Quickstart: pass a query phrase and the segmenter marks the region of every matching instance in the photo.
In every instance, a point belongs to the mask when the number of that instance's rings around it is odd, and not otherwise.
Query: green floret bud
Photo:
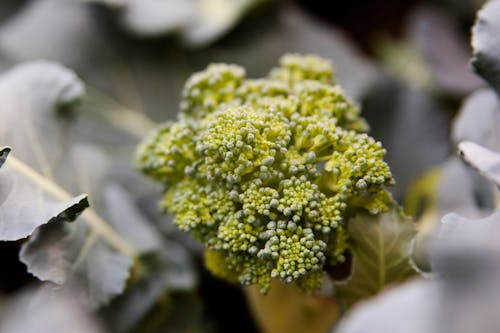
[[[157,130],[149,135],[137,149],[137,163],[142,172],[159,181],[165,183],[170,183],[172,179],[184,176],[185,169],[195,160],[193,137],[195,133],[191,125],[184,121],[180,121],[175,123],[168,123],[164,124]]]
[[[329,84],[333,83],[334,75],[333,67],[330,61],[315,55],[286,54],[280,60],[280,66],[271,71],[270,77],[286,83],[292,86],[305,80],[312,80],[323,83]]]
[[[218,64],[210,64],[206,70],[195,74],[190,77],[185,86],[183,92],[183,99],[180,107],[182,111],[194,117],[200,118],[213,111],[220,106],[230,102],[236,97],[236,89],[242,82],[245,76],[245,70],[241,67],[236,65]]]
[[[357,108],[333,82],[333,70],[329,61],[313,56],[288,55],[283,57],[278,68],[264,79],[246,79],[243,68],[233,65],[212,65],[189,79],[184,90],[179,121],[165,125],[150,136],[138,149],[137,162],[142,171],[165,185],[165,194],[161,204],[164,210],[175,215],[174,223],[207,245],[206,265],[217,276],[246,285],[259,284],[265,293],[273,278],[285,283],[294,283],[308,292],[320,287],[324,276],[324,267],[343,260],[349,243],[346,225],[348,217],[361,210],[376,214],[387,210],[393,199],[384,187],[393,183],[391,172],[384,161],[385,151],[381,145],[365,133],[367,127]]]

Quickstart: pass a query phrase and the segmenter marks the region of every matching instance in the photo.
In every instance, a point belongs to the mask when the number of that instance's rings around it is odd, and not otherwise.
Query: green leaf
[[[498,42],[498,37],[500,34],[500,0],[489,0],[478,13],[477,20],[472,30],[472,34],[473,57],[471,61],[473,69],[489,83],[496,91],[500,96],[500,45]]]
[[[466,162],[474,168],[482,175],[493,182],[498,186],[500,186],[500,154],[475,143],[469,141],[465,141],[458,144],[459,153]]]
[[[73,221],[83,210],[89,206],[88,196],[84,194],[74,197],[65,194],[61,196],[57,186],[17,159],[8,156],[11,148],[2,148],[0,155],[1,164],[0,175],[0,240],[9,241],[21,239],[30,236],[39,226],[52,222]]]
[[[352,274],[346,282],[336,283],[337,298],[349,306],[361,300],[373,296],[390,284],[402,281],[416,273],[410,262],[410,246],[416,233],[415,227],[411,220],[403,216],[399,209],[393,208],[388,212],[377,216],[365,215],[359,215],[348,222],[348,228],[352,243],[350,247],[353,255],[353,263]]]

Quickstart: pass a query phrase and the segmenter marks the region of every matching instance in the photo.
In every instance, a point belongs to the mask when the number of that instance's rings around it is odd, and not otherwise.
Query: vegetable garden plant
[[[489,84],[467,98],[450,131],[455,150],[446,161],[429,168],[407,187],[404,204],[400,204],[390,192],[398,180],[392,173],[383,144],[370,135],[370,126],[359,105],[339,83],[331,60],[311,53],[285,53],[263,78],[249,78],[243,66],[218,62],[192,74],[184,85],[176,119],[157,124],[129,108],[102,117],[118,129],[113,142],[135,137],[123,151],[109,153],[109,147],[83,142],[84,133],[67,136],[79,108],[93,109],[84,97],[85,85],[70,69],[49,61],[35,61],[15,66],[0,77],[1,140],[0,155],[0,240],[18,242],[20,259],[29,273],[44,283],[2,304],[0,332],[35,332],[38,326],[78,332],[214,332],[197,289],[204,279],[220,279],[243,290],[251,314],[259,330],[266,333],[297,332],[493,332],[500,327],[495,310],[500,302],[499,191],[500,181],[499,129],[500,121],[500,0],[489,0],[479,12],[473,32],[471,68]],[[150,33],[150,26],[136,26],[134,7],[126,1],[117,15],[140,34]],[[119,104],[89,85],[89,100],[101,105]],[[188,44],[201,42],[195,27],[184,26],[179,32]],[[22,308],[33,312],[33,320],[25,322],[17,314]],[[229,28],[230,24],[213,28],[207,42]],[[235,18],[250,7],[242,6],[235,9]],[[132,149],[135,153],[135,170],[130,169]],[[154,181],[148,184],[138,170]]]

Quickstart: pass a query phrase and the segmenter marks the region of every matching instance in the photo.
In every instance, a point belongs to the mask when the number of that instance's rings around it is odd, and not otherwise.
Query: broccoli
[[[307,293],[322,286],[325,266],[341,262],[348,247],[347,219],[361,209],[374,215],[387,210],[393,200],[385,186],[394,183],[390,170],[383,158],[386,152],[381,144],[365,133],[368,128],[357,107],[334,82],[333,70],[329,61],[313,55],[292,55],[282,56],[279,67],[272,70],[267,78],[247,79],[243,68],[236,65],[214,64],[191,76],[184,88],[180,114],[176,122],[167,123],[146,138],[137,151],[137,162],[141,171],[164,184],[165,194],[160,206],[167,212],[175,215],[175,222],[181,229],[189,232],[206,245],[205,265],[217,276],[246,285],[260,284],[262,292],[266,292],[272,279],[278,279],[285,283],[295,283]]]

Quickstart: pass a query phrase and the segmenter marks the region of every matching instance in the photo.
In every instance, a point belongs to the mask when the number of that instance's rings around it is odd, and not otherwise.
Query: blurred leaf
[[[477,170],[481,174],[492,181],[498,186],[500,186],[500,154],[483,147],[473,142],[467,141],[462,141],[458,146],[459,152],[463,159],[469,164]]]
[[[0,77],[0,107],[2,118],[0,125],[0,142],[8,142],[14,149],[16,157],[10,157],[1,170],[0,181],[2,185],[0,189],[2,226],[0,236],[1,240],[15,240],[27,237],[39,226],[52,221],[71,221],[88,206],[87,195],[73,197],[63,191],[50,179],[55,165],[64,154],[64,147],[60,143],[66,135],[66,117],[72,113],[71,106],[78,102],[83,93],[83,85],[73,72],[57,64],[43,61],[38,61],[17,66]],[[6,160],[8,151],[3,149],[2,162]],[[34,170],[42,170],[43,174],[39,174]]]
[[[10,65],[23,61],[45,59],[61,63],[74,69],[86,82],[112,91],[114,79],[122,79],[113,77],[117,67],[121,66],[121,53],[114,53],[106,36],[101,30],[93,12],[90,7],[77,1],[55,0],[38,0],[36,1],[26,1],[22,7],[0,25],[0,56]]]
[[[121,2],[120,6],[112,5],[113,9],[118,11],[121,23],[129,32],[140,36],[159,36],[185,29],[194,21],[198,9],[197,1],[189,0],[185,1],[167,0],[160,1],[156,0],[126,0]],[[107,1],[100,1],[104,3]]]
[[[500,45],[498,42],[498,37],[500,34],[500,0],[489,0],[478,13],[477,20],[472,30],[473,34],[472,36],[473,56],[471,62],[473,69],[489,83],[496,91],[500,95]]]
[[[102,333],[104,331],[98,321],[89,314],[88,310],[78,302],[78,297],[73,294],[59,294],[56,296],[44,287],[40,289],[27,289],[10,300],[0,313],[0,333],[46,333],[61,332],[84,333]]]
[[[106,46],[99,36],[95,24],[92,20],[91,12],[84,6],[76,1],[54,0],[39,0],[26,2],[24,6],[5,21],[0,27],[0,52],[14,61],[23,61],[35,59],[48,59],[60,62],[73,68],[88,61],[90,57],[98,62],[103,59],[97,59],[91,55],[97,51],[101,52],[101,57],[105,59],[109,56],[106,52]],[[92,60],[93,65],[97,63]]]
[[[173,292],[191,291],[197,284],[195,272],[189,255],[184,248],[171,241],[167,241],[164,247],[155,252],[146,253],[141,258],[140,274],[140,279],[128,288],[127,292],[114,300],[110,305],[103,309],[103,315],[113,332],[130,332],[138,325],[154,307],[162,297],[166,297]]]
[[[385,69],[393,76],[400,79],[415,89],[427,91],[432,90],[434,81],[432,72],[418,47],[406,39],[402,40],[398,40],[389,38],[385,38],[376,44],[376,50],[377,55]]]
[[[83,194],[73,198],[61,192],[57,185],[37,173],[27,165],[13,157],[7,158],[10,148],[3,148],[1,152],[0,187],[0,241],[11,241],[28,237],[36,229],[42,225],[53,222],[73,221],[83,210],[89,206],[87,195]]]
[[[442,219],[443,226],[434,242],[432,251],[433,259],[433,269],[441,274],[430,280],[415,280],[388,290],[379,296],[361,304],[353,309],[335,331],[337,333],[360,333],[364,332],[379,333],[393,332],[406,333],[441,333],[445,332],[462,333],[487,333],[496,332],[500,324],[498,309],[500,305],[500,291],[498,282],[500,278],[500,250],[498,239],[500,232],[500,213],[496,212],[486,218],[478,220],[464,218],[456,214],[448,214]]]
[[[55,167],[64,156],[64,150],[67,146],[68,130],[68,125],[74,111],[73,107],[80,101],[84,92],[83,84],[72,71],[56,63],[44,61],[35,61],[19,65],[3,74],[0,78],[0,110],[2,118],[0,125],[0,142],[8,143],[14,150],[18,158],[36,170],[40,170],[44,176],[50,177]]]
[[[196,12],[196,19],[183,30],[181,32],[181,37],[187,45],[195,46],[206,45],[224,34],[236,25],[239,20],[251,9],[260,3],[273,0],[197,0],[198,9]]]
[[[156,230],[151,226],[149,221],[138,211],[130,194],[126,192],[121,185],[113,181],[109,181],[104,188],[104,202],[106,206],[106,214],[111,224],[115,229],[120,234],[141,253],[145,253],[150,251],[161,250],[163,246],[163,240]]]
[[[201,68],[212,62],[221,62],[236,63],[247,69],[248,75],[253,78],[266,75],[269,69],[276,66],[279,58],[285,53],[313,53],[332,60],[336,71],[335,78],[350,97],[357,98],[376,80],[376,68],[341,31],[319,22],[296,6],[286,2],[274,11],[270,11],[267,17],[258,17],[248,23],[242,31],[237,31],[222,44],[216,44],[209,49],[187,54],[194,68]]]
[[[113,297],[123,292],[132,262],[128,256],[118,252],[84,224],[77,222],[74,227],[66,224],[51,224],[41,227],[23,246],[20,253],[20,260],[28,266],[28,271],[43,281],[50,281],[63,286],[66,290],[81,289],[80,299],[90,306],[95,307],[102,304],[106,304]]]
[[[436,86],[438,90],[455,95],[462,96],[472,91],[481,85],[480,80],[469,71],[468,62],[471,53],[466,40],[462,39],[462,35],[449,12],[440,9],[429,5],[421,5],[414,10],[410,17],[408,31],[409,39],[413,41],[416,47],[421,53]]]
[[[430,181],[424,184],[420,181],[415,182],[408,193],[407,201],[413,208],[408,212],[417,218],[419,231],[416,243],[414,256],[418,266],[423,269],[430,270],[429,263],[429,243],[433,234],[439,227],[442,217],[451,212],[458,213],[469,218],[478,218],[493,207],[495,198],[490,184],[471,170],[456,156],[451,156],[442,164],[428,173],[436,176]],[[500,112],[498,98],[491,89],[481,89],[470,95],[463,104],[458,114],[452,123],[452,130],[451,137],[456,145],[463,140],[471,140],[492,148],[500,147],[498,128],[500,123]]]
[[[28,266],[28,271],[43,280],[48,280],[61,284],[72,278],[72,272],[78,272],[81,267],[87,267],[91,283],[87,285],[99,303],[122,290],[131,264],[129,257],[133,256],[133,250],[91,209],[84,212],[81,218],[84,222],[69,225],[63,222],[74,220],[82,210],[88,206],[87,194],[74,198],[58,184],[76,191],[69,183],[78,182],[86,184],[100,175],[91,173],[82,178],[77,169],[85,163],[74,163],[71,167],[58,170],[68,159],[70,146],[68,120],[64,117],[72,113],[71,107],[83,94],[83,85],[72,72],[57,64],[46,62],[35,62],[18,66],[0,78],[0,103],[4,124],[0,129],[0,137],[11,142],[20,159],[10,157],[2,167],[3,197],[2,211],[4,238],[12,240],[26,237],[35,231],[34,235],[24,243],[21,258]],[[94,261],[88,268],[85,264],[85,255],[89,255]],[[94,170],[103,166],[90,157],[88,163],[93,163]],[[42,236],[45,230],[50,236],[45,243]],[[88,230],[90,237],[84,239],[85,233],[74,230]],[[97,241],[99,236],[110,244],[104,245]],[[82,186],[83,192],[92,192],[90,187]],[[89,157],[79,150],[80,158]],[[66,237],[68,230],[72,230],[71,237]],[[66,251],[71,246],[79,250]],[[113,248],[105,252],[106,246]],[[106,273],[106,268],[114,274]],[[116,249],[124,254],[115,253]],[[57,173],[57,183],[54,177]]]
[[[284,284],[274,279],[268,294],[264,295],[260,292],[260,287],[255,285],[244,288],[247,300],[258,324],[263,333],[299,333],[303,332],[318,333],[322,333],[332,326],[338,318],[339,314],[339,306],[334,297],[324,297],[312,295],[308,295],[298,289],[295,285],[288,284]]]
[[[483,184],[475,180],[474,173],[470,170],[468,170],[467,166],[457,158],[453,156],[441,165],[441,178],[436,185],[436,199],[437,221],[438,223],[445,214],[452,212],[456,212],[472,218],[476,218],[480,216],[482,207],[478,205],[477,197],[482,188]]]
[[[441,310],[436,318],[439,322],[438,332],[448,332],[465,333],[470,332],[487,333],[496,331],[500,324],[498,309],[500,305],[500,291],[499,287],[500,275],[500,247],[498,241],[500,234],[500,212],[498,210],[483,218],[479,219],[469,219],[453,213],[445,216],[442,220],[442,227],[432,247],[432,269],[440,274],[440,292],[442,301],[439,306]]]
[[[491,149],[500,149],[500,101],[492,89],[481,89],[476,91],[466,98],[458,114],[455,118],[452,125],[452,131],[451,136],[454,143],[457,144],[462,141],[472,141]]]
[[[359,215],[348,222],[348,228],[352,243],[350,247],[353,257],[353,265],[351,277],[345,282],[336,283],[336,295],[339,301],[345,302],[349,306],[361,300],[372,296],[378,293],[388,285],[392,283],[400,282],[416,273],[410,262],[410,249],[411,243],[416,233],[415,225],[408,218],[404,217],[399,209],[394,208],[388,212],[377,216],[365,215]]]
[[[390,166],[394,177],[397,181],[395,186],[390,189],[398,200],[403,197],[409,186],[413,182],[428,169],[444,161],[449,156],[448,129],[448,118],[430,97],[388,77],[382,76],[364,98],[362,110],[372,128],[371,135],[382,142],[387,151],[387,155],[385,159]]]
[[[436,311],[438,302],[436,293],[437,289],[432,281],[419,280],[415,280],[393,288],[389,288],[387,291],[372,299],[362,303],[355,307],[344,317],[338,328],[331,333],[385,333],[389,332],[408,333],[439,333],[435,329],[433,319]]]
[[[245,13],[258,4],[269,0],[186,0],[182,1],[174,0],[124,0],[120,1],[100,0],[89,0],[93,2],[108,5],[111,9],[116,11],[124,28],[130,32],[139,36],[156,37],[172,33],[177,33],[186,45],[196,47],[205,46],[215,41],[233,28]]]
[[[457,251],[462,255],[469,252],[473,255],[474,250],[491,249],[500,250],[500,246],[496,240],[500,232],[500,211],[496,211],[483,218],[475,219],[470,219],[455,213],[450,213],[443,217],[442,224],[434,250],[436,257],[436,267],[437,271],[447,270],[443,269],[439,266],[439,260],[443,255],[447,256],[452,251]]]

